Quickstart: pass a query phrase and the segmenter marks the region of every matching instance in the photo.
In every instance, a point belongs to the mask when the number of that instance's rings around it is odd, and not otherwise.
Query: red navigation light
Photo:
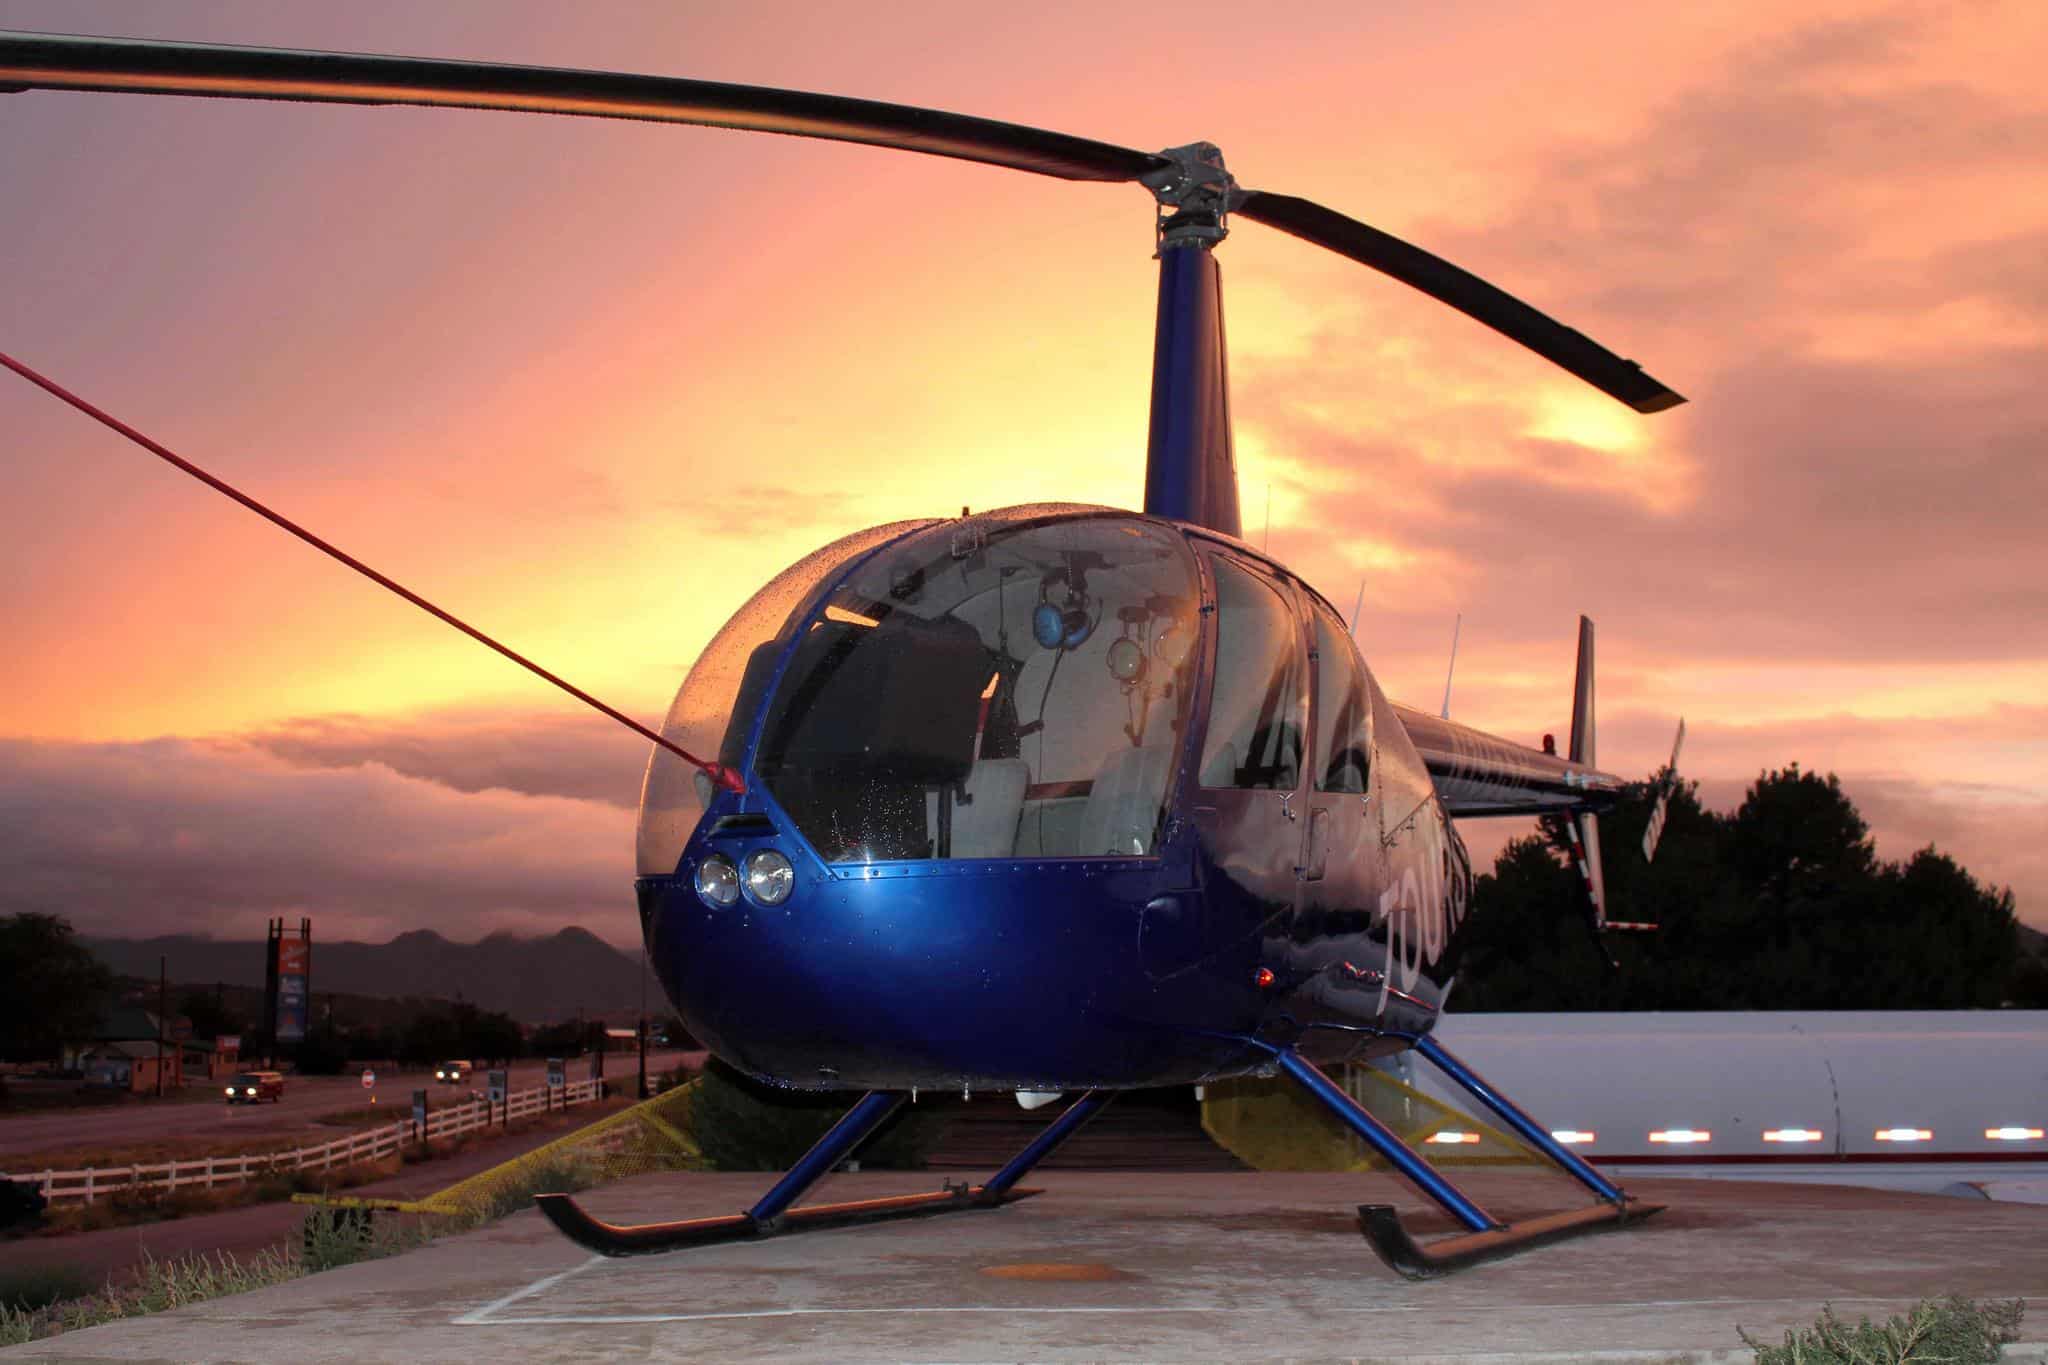
[[[1254,974],[1254,979],[1256,986],[1262,989],[1271,987],[1275,980],[1274,973],[1268,968],[1262,966],[1258,968]]]

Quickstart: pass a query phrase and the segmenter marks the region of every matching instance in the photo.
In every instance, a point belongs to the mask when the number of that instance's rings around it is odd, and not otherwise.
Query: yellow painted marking
[[[980,1273],[994,1278],[1044,1281],[1081,1282],[1111,1281],[1128,1278],[1128,1273],[1103,1263],[1014,1263],[982,1267]]]

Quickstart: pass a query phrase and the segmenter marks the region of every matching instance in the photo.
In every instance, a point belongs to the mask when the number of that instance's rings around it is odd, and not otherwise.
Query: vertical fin
[[[1580,616],[1572,718],[1568,759],[1575,764],[1594,765],[1596,761],[1594,654],[1594,626],[1589,617]],[[1598,945],[1600,933],[1608,927],[1607,911],[1597,816],[1588,810],[1573,810],[1568,817],[1574,858],[1587,892],[1591,927]],[[1619,966],[1602,945],[1600,949],[1611,965]]]
[[[1580,618],[1569,756],[1571,762],[1593,766],[1597,763],[1595,747],[1594,623],[1583,614]]]

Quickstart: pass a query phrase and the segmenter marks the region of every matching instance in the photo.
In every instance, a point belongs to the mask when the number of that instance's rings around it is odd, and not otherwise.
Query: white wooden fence
[[[89,1202],[121,1190],[151,1187],[165,1191],[232,1184],[308,1168],[325,1169],[379,1159],[402,1151],[406,1146],[455,1136],[548,1111],[588,1103],[604,1097],[604,1082],[591,1079],[552,1089],[544,1086],[510,1093],[504,1103],[493,1104],[485,1099],[430,1109],[423,1129],[409,1118],[368,1129],[322,1144],[289,1150],[131,1166],[61,1171],[0,1173],[0,1179],[34,1185],[52,1205],[61,1201]]]

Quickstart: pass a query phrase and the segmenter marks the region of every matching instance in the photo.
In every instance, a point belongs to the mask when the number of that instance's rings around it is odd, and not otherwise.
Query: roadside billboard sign
[[[303,1040],[306,1036],[310,1011],[308,984],[310,961],[310,940],[305,938],[281,937],[277,940],[277,1013],[275,1021],[275,1036],[281,1042]]]

